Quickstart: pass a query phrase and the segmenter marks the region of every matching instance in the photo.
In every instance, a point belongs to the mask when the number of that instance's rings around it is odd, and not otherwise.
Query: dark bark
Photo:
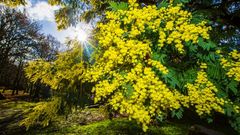
[[[17,65],[18,69],[17,67],[17,72],[14,82],[13,86],[14,86],[13,90],[12,95],[16,94],[14,93],[18,94],[19,86],[21,79],[21,73],[23,69],[23,63],[22,58],[19,62],[18,67]]]

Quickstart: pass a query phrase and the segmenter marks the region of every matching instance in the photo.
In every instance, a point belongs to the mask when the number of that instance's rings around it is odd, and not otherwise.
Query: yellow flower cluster
[[[148,64],[153,66],[160,70],[163,74],[167,74],[168,73],[168,69],[158,61],[157,61],[150,59],[148,60]]]
[[[107,25],[100,24],[99,27],[101,31],[100,33],[105,36],[99,36],[99,43],[102,43],[102,45],[110,45],[110,42],[117,38],[121,37],[123,33],[128,33],[129,37],[133,38],[137,37],[143,33],[148,29],[152,30],[154,32],[159,32],[159,47],[163,47],[163,46],[168,44],[170,45],[174,45],[180,53],[184,53],[184,46],[185,42],[192,41],[193,43],[197,43],[200,36],[205,39],[209,39],[208,31],[212,28],[206,26],[206,22],[204,21],[198,24],[192,24],[191,21],[192,17],[191,13],[187,12],[188,11],[181,10],[181,5],[175,6],[177,7],[171,6],[167,8],[163,8],[157,9],[157,7],[153,5],[154,6],[147,6],[139,9],[135,1],[129,1],[131,6],[130,10],[126,11],[121,10],[117,12],[106,12],[106,18],[110,20]],[[130,32],[128,27],[124,28],[120,27],[122,23],[125,25],[131,25]],[[114,28],[115,32],[109,32],[113,30]]]
[[[228,77],[234,77],[236,81],[240,81],[240,52],[236,51],[238,50],[233,50],[233,51],[229,53],[230,58],[228,61],[227,59],[222,57],[221,60],[221,65],[224,66],[222,67],[228,71],[227,74]]]
[[[198,37],[201,36],[205,39],[209,39],[209,36],[208,31],[212,28],[204,26],[207,24],[204,21],[198,24],[191,24],[191,13],[181,10],[181,9],[180,5],[176,7],[170,7],[165,9],[161,9],[160,8],[158,17],[159,17],[161,21],[154,28],[158,29],[159,33],[159,47],[163,47],[163,46],[168,44],[171,45],[175,45],[175,46],[179,52],[180,53],[184,53],[184,43],[190,41],[194,42],[192,43],[197,43],[198,41]],[[161,27],[162,24],[166,26],[162,28],[159,28],[159,24]],[[158,20],[155,21],[158,22]]]
[[[179,109],[182,105],[189,106],[189,97],[183,95],[176,90],[169,89],[156,73],[154,69],[157,69],[164,75],[168,74],[168,68],[160,62],[154,59],[152,56],[154,48],[160,50],[169,44],[173,45],[180,53],[184,53],[185,42],[190,41],[196,44],[199,36],[205,39],[209,39],[208,30],[211,28],[205,26],[205,22],[197,24],[191,24],[191,15],[189,12],[182,10],[180,6],[174,7],[171,5],[168,7],[159,9],[155,6],[146,6],[141,9],[135,0],[129,0],[129,10],[122,10],[106,12],[107,22],[98,24],[98,32],[96,36],[99,44],[98,45],[97,55],[95,57],[95,63],[86,71],[85,78],[88,81],[97,83],[93,90],[95,97],[95,102],[106,101],[116,110],[123,114],[127,114],[131,120],[131,118],[142,124],[144,132],[147,130],[147,126],[155,116],[164,115],[171,110]],[[157,44],[153,42],[151,37],[154,33],[158,35]],[[148,34],[150,30],[152,33]]]
[[[189,102],[191,106],[195,106],[196,110],[196,111],[200,116],[204,114],[209,114],[213,111],[224,113],[223,107],[224,103],[224,99],[216,97],[217,88],[207,79],[207,76],[206,71],[205,73],[203,69],[202,70],[198,72],[197,79],[196,79],[194,84],[187,83],[186,87],[188,90],[188,94]],[[205,68],[204,66],[203,68]]]
[[[159,79],[152,70],[151,68],[147,67],[143,67],[143,64],[139,64],[129,72],[120,82],[116,82],[116,85],[121,85],[121,83],[131,83],[133,92],[129,98],[124,97],[122,93],[120,92],[116,92],[109,101],[109,104],[112,105],[115,110],[119,110],[121,114],[128,114],[130,119],[132,118],[135,119],[143,125],[143,129],[145,132],[147,128],[147,124],[149,124],[151,120],[151,118],[158,114],[166,113],[167,111],[168,110],[179,109],[180,107],[179,97],[174,94],[174,91],[172,91],[160,80]],[[129,89],[122,87],[122,89],[126,92],[130,91],[129,90]],[[146,106],[145,104],[149,99],[149,105]],[[100,91],[96,86],[96,91]],[[103,89],[106,87],[103,87],[99,89]],[[118,90],[120,91],[120,87]]]

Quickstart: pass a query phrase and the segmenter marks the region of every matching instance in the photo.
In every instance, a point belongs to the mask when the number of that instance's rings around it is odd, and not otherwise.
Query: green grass
[[[143,132],[141,127],[137,123],[133,121],[129,121],[125,118],[115,118],[117,119],[109,120],[105,120],[98,122],[92,123],[88,125],[82,125],[82,126],[78,124],[70,125],[62,128],[51,126],[53,127],[49,127],[42,130],[37,130],[31,131],[27,134],[32,134],[33,132],[40,135],[44,134],[57,135],[63,134],[70,135],[74,134],[87,135],[186,135],[188,132],[189,125],[185,124],[167,123],[162,124],[159,126],[150,126],[148,131],[147,132]]]
[[[136,123],[132,121],[128,121],[127,119],[115,119],[111,121],[110,120],[106,120],[101,122],[95,123],[78,128],[78,130],[74,130],[84,135],[89,135],[96,134],[94,135],[109,134],[116,135],[123,134],[127,134],[131,135],[135,134],[162,135],[186,135],[188,130],[188,126],[184,125],[166,123],[161,125],[162,126],[151,126],[147,132],[145,133],[143,132],[141,127]]]

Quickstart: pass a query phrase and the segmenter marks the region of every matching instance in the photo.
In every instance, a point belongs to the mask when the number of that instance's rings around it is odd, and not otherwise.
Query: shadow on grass
[[[21,135],[25,133],[25,129],[22,127],[21,127],[18,125],[20,120],[22,120],[23,116],[23,111],[27,109],[28,109],[34,105],[34,103],[27,102],[23,101],[13,100],[15,101],[7,100],[1,100],[0,103],[0,135],[16,135],[21,134]]]
[[[3,135],[15,135],[20,133],[24,133],[25,132],[24,128],[20,127],[19,128],[18,121],[20,121],[22,118],[22,112],[20,111],[16,111],[16,112],[11,115],[12,116],[5,117],[5,118],[0,120],[0,134]]]

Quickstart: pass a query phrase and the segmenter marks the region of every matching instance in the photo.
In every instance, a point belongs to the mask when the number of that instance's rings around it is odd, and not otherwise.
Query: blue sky
[[[89,35],[92,28],[92,26],[87,24],[83,22],[79,23],[76,27],[70,27],[65,30],[59,31],[57,30],[57,26],[55,21],[54,18],[54,12],[60,8],[59,6],[52,6],[47,3],[47,0],[28,0],[27,3],[27,5],[19,7],[20,11],[21,10],[25,9],[26,12],[29,17],[30,18],[38,22],[42,27],[41,33],[42,32],[46,34],[50,34],[55,37],[62,43],[64,43],[66,37],[75,38],[81,38],[83,34],[84,35]]]

